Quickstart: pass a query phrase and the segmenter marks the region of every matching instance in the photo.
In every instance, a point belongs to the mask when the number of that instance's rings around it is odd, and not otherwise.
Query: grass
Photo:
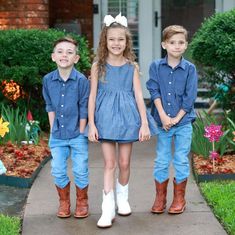
[[[21,223],[20,218],[16,217],[11,217],[0,214],[0,234],[3,235],[19,235],[20,233],[21,227]]]
[[[224,227],[228,233],[230,235],[235,235],[235,181],[213,181],[215,182],[200,183],[200,187],[202,192],[208,203],[211,207],[215,215]]]

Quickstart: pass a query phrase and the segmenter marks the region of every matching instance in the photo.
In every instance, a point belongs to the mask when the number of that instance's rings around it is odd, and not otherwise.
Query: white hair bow
[[[119,24],[125,27],[127,27],[127,18],[125,16],[121,16],[121,13],[120,13],[114,18],[110,15],[106,15],[104,18],[104,23],[108,28],[113,22],[114,24],[114,22]]]

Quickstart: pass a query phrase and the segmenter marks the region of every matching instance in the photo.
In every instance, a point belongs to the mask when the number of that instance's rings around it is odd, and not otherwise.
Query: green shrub
[[[14,107],[19,107],[22,111],[25,107],[32,112],[34,119],[39,121],[42,128],[48,127],[48,121],[44,103],[42,96],[42,77],[46,74],[55,69],[56,65],[51,60],[51,54],[53,47],[53,42],[59,38],[68,35],[64,32],[51,29],[47,30],[40,30],[34,29],[30,30],[20,29],[15,30],[6,30],[0,31],[0,83],[5,80],[8,81],[13,80],[20,85],[25,93],[26,94],[14,102],[8,99],[1,93],[0,96],[0,102],[10,104]],[[80,71],[86,74],[90,67],[90,54],[87,42],[85,38],[74,34],[70,34],[73,38],[77,40],[79,44],[80,61],[75,67]]]
[[[227,110],[232,108],[232,104],[234,108],[235,100],[235,93],[231,91],[235,81],[235,52],[235,9],[227,12],[214,14],[213,16],[205,20],[199,29],[195,34],[189,47],[192,58],[196,64],[202,68],[203,72],[203,81],[208,81],[211,89],[210,97],[212,95],[216,95],[217,100],[222,104],[222,108]],[[221,85],[228,86],[229,90],[225,92],[221,89]],[[234,117],[235,115],[233,108],[231,113]]]
[[[21,114],[18,106],[16,109],[14,109],[12,108],[8,106],[9,107],[4,107],[3,103],[1,106],[0,112],[1,110],[1,115],[5,121],[9,122],[9,132],[4,136],[3,141],[6,141],[4,142],[10,141],[14,144],[21,144],[21,141],[23,141],[27,140],[27,136],[26,133],[25,128],[27,121],[26,116],[26,112],[22,113]]]
[[[225,122],[225,126],[226,124],[228,131],[229,129],[229,132],[227,136],[227,140],[229,144],[229,151],[235,151],[235,122],[227,116],[226,115]]]

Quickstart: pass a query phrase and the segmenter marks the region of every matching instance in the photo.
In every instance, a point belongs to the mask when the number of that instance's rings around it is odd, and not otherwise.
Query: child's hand
[[[176,125],[179,121],[180,120],[176,117],[172,118],[171,117],[171,122],[172,126]]]
[[[172,127],[172,122],[170,117],[166,115],[164,115],[161,119],[162,125],[164,130],[167,131]]]
[[[142,124],[139,131],[139,141],[142,142],[150,139],[150,132],[148,124]]]
[[[95,125],[89,125],[89,128],[88,137],[91,142],[98,142],[98,131]]]

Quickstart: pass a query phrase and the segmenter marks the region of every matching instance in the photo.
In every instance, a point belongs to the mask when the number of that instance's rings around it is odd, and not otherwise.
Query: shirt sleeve
[[[189,69],[189,72],[186,87],[185,92],[183,96],[182,109],[187,113],[191,111],[194,105],[195,99],[196,101],[197,93],[198,77],[197,72],[195,66],[191,65]]]
[[[80,94],[80,103],[79,101],[80,109],[80,119],[87,119],[88,117],[88,101],[90,90],[90,83],[88,79],[85,78],[83,79],[82,80]]]
[[[155,62],[154,62],[150,65],[149,74],[149,79],[146,83],[146,86],[150,93],[151,99],[151,100],[155,101],[154,100],[161,97],[159,84],[158,77],[157,67]]]
[[[50,96],[48,90],[47,83],[47,79],[45,76],[43,79],[43,88],[42,92],[44,100],[45,100],[46,106],[46,111],[49,112],[54,112],[55,110],[53,108]]]

